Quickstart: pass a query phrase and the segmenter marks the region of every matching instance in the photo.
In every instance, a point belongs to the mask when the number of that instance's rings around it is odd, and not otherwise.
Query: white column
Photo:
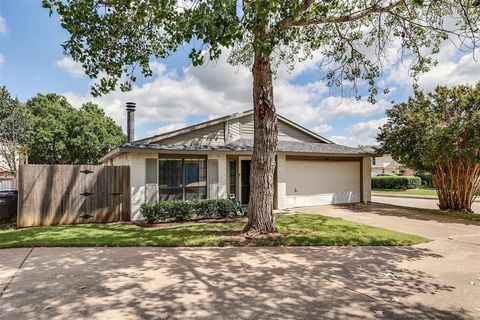
[[[212,159],[218,160],[218,184],[216,197],[211,194],[210,191],[212,190],[208,190],[208,194],[209,194],[211,198],[226,198],[227,196],[227,161],[226,154],[209,154],[208,156],[208,160],[214,160]]]
[[[219,172],[218,177],[219,177],[218,186],[218,198],[220,199],[227,198],[227,159],[226,154],[220,154],[218,160],[218,168]]]
[[[144,219],[140,211],[140,207],[145,201],[145,187],[146,183],[145,170],[145,159],[149,156],[140,154],[134,154],[130,153],[128,156],[128,163],[130,166],[130,172],[131,180],[130,178],[131,188],[131,220],[140,220]]]
[[[364,203],[372,201],[371,200],[371,157],[366,157],[362,159],[363,171],[363,201]]]
[[[284,154],[277,154],[277,187],[276,185],[277,191],[277,209],[280,210],[284,210],[286,207],[286,155]]]

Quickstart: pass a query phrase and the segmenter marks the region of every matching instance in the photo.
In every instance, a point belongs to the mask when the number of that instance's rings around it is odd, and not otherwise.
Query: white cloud
[[[429,91],[433,90],[438,85],[442,85],[453,86],[461,84],[474,84],[479,81],[480,67],[480,61],[476,61],[471,53],[461,53],[452,42],[445,42],[442,46],[439,54],[434,57],[438,60],[438,64],[430,69],[430,71],[419,76],[419,89]],[[408,95],[412,93],[411,87],[413,83],[409,69],[412,61],[407,59],[406,61],[392,68],[386,77],[384,82],[389,84],[398,85],[409,89]]]
[[[320,134],[323,133],[325,133],[330,131],[334,128],[333,127],[327,124],[320,124],[320,125],[313,127],[312,130],[313,131]]]
[[[76,62],[70,57],[64,57],[56,62],[56,66],[65,71],[73,77],[78,78],[85,76],[84,70],[81,64],[81,63]]]
[[[365,122],[360,122],[346,129],[350,136],[338,135],[331,136],[329,139],[336,143],[350,146],[367,145],[373,145],[377,144],[376,137],[379,131],[379,127],[386,123],[387,119],[386,117],[383,118],[370,120]]]
[[[136,121],[138,126],[151,123],[162,125],[173,123],[187,123],[189,118],[208,119],[250,109],[252,108],[252,77],[249,69],[242,67],[230,66],[223,57],[216,63],[211,62],[204,66],[195,67],[190,66],[183,69],[183,76],[173,71],[167,71],[165,65],[158,63],[154,64],[154,76],[146,83],[142,85],[134,85],[131,92],[125,93],[117,91],[99,98],[91,98],[89,94],[79,95],[71,92],[65,94],[72,104],[79,106],[83,103],[91,100],[99,105],[118,123],[124,125],[125,121],[124,105],[126,101],[133,101],[137,103]],[[316,129],[324,133],[333,129],[324,123],[328,120],[358,116],[366,116],[377,112],[381,112],[386,108],[388,103],[381,99],[378,104],[372,105],[364,100],[358,101],[354,98],[343,98],[336,96],[329,96],[329,88],[321,81],[311,82],[304,84],[292,84],[289,80],[290,76],[285,73],[283,77],[279,77],[274,80],[274,98],[278,113],[306,127]],[[310,64],[300,69],[310,68],[316,64]]]
[[[6,20],[3,16],[0,16],[0,35],[6,35],[8,33],[8,29],[7,25]]]

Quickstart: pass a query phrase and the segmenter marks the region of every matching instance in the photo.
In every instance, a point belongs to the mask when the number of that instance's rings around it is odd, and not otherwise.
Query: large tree
[[[251,196],[248,209],[249,220],[245,230],[257,232],[276,232],[273,208],[275,155],[277,144],[277,122],[272,77],[279,62],[292,66],[298,61],[311,57],[313,52],[319,50],[324,58],[320,73],[328,85],[345,87],[356,92],[357,80],[369,85],[369,97],[372,102],[379,91],[376,82],[381,76],[382,65],[390,64],[392,46],[399,44],[399,55],[406,54],[412,59],[411,72],[414,77],[434,62],[430,54],[437,53],[443,40],[454,39],[466,50],[475,49],[479,36],[479,13],[474,0],[336,0],[173,0],[44,0],[43,5],[61,16],[61,25],[72,35],[63,45],[66,52],[76,61],[80,62],[89,76],[98,80],[92,88],[93,94],[102,94],[116,89],[129,90],[138,73],[148,76],[152,75],[151,62],[156,59],[167,57],[181,46],[190,48],[190,57],[194,65],[202,64],[205,59],[216,59],[226,50],[229,54],[229,63],[251,66],[253,78],[253,101],[255,128],[251,176]]]
[[[39,94],[25,103],[25,110],[30,120],[25,143],[29,150],[30,163],[77,164],[96,164],[98,160],[111,147],[125,142],[126,138],[121,128],[110,118],[106,116],[103,110],[93,103],[86,103],[79,109],[72,107],[65,97],[55,94]]]
[[[387,111],[388,121],[381,129],[378,139],[384,152],[390,154],[396,159],[407,166],[418,170],[432,172],[433,182],[438,194],[440,209],[464,210],[471,211],[471,206],[476,196],[476,192],[480,192],[480,83],[473,87],[465,85],[451,88],[440,86],[435,91],[426,94],[418,91],[408,101],[396,105],[391,109]]]
[[[0,88],[0,156],[6,164],[9,170],[12,174],[16,173],[18,164],[23,156],[25,156],[26,152],[24,152],[23,144],[25,140],[27,125],[28,127],[28,119],[18,98],[13,98],[6,87],[4,86]]]

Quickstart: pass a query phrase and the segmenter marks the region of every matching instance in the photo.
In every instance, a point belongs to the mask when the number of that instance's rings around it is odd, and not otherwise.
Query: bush
[[[222,218],[226,217],[235,210],[230,200],[224,199],[204,199],[202,200],[187,201],[179,200],[170,200],[147,204],[147,203],[141,205],[141,212],[148,222],[151,223],[168,220],[183,221],[191,219],[193,216],[205,219]]]
[[[433,179],[431,173],[418,173],[414,176],[421,178],[421,182],[422,186],[434,187],[433,186]]]
[[[419,187],[421,184],[421,178],[417,177],[409,176],[380,176],[376,177],[372,177],[371,183],[372,189],[413,189]]]
[[[178,200],[173,200],[171,201],[166,201],[158,203],[161,205],[163,204],[166,208],[165,209],[174,220],[179,221],[183,221],[191,219],[193,215],[193,209],[192,202],[188,201]]]

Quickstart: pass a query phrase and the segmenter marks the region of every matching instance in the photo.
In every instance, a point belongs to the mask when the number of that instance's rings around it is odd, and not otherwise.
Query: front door
[[[250,193],[250,168],[251,160],[242,160],[241,163],[241,203],[247,205],[249,201]]]

